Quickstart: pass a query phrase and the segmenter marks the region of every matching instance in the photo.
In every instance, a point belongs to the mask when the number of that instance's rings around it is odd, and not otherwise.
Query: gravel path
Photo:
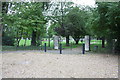
[[[63,51],[64,54],[59,54],[60,53],[56,50],[50,50],[46,53],[42,51],[36,51],[38,50],[30,51],[11,51],[3,52],[2,59],[3,57],[2,74],[3,78],[117,78],[118,76],[118,57],[117,55],[107,54],[93,54],[89,53],[82,55],[84,54],[81,54],[79,49],[77,48],[78,49],[68,50],[68,49]],[[56,54],[57,52],[58,54]],[[68,54],[65,54],[66,53]]]

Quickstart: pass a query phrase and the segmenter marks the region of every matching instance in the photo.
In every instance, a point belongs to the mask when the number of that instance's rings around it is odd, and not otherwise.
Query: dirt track
[[[38,51],[20,51],[14,52],[16,51],[12,51],[3,53],[2,58],[3,58],[2,73],[3,78],[117,78],[118,76],[118,57],[117,55],[101,54],[80,54],[56,54],[46,53]]]

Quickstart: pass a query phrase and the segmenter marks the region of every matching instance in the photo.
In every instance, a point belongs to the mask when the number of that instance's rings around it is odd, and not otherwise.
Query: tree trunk
[[[75,40],[76,44],[80,43],[79,42],[79,40]]]
[[[73,37],[73,38],[75,42],[75,44],[78,44],[79,43],[79,39],[81,38],[78,37]]]
[[[106,38],[102,37],[102,48],[105,48],[105,39]]]
[[[66,36],[66,46],[69,46],[69,36]]]
[[[32,35],[31,45],[34,46],[36,46],[36,39],[37,35],[36,37],[36,31],[33,30]]]
[[[24,46],[26,46],[27,37],[25,40]]]
[[[18,31],[17,32],[17,38],[16,36],[17,40],[17,45],[15,46],[19,47],[19,42]]]
[[[16,47],[20,46],[19,45],[19,40],[17,36],[17,42]]]
[[[113,50],[113,41],[111,37],[109,36],[107,39],[107,48],[108,52],[112,52]]]
[[[19,47],[19,45],[21,38],[18,38],[17,36],[17,47]]]
[[[120,53],[120,37],[119,37],[116,42],[115,45],[115,53]]]
[[[21,39],[18,39],[18,42],[17,47],[19,47],[19,44]]]
[[[50,47],[50,37],[49,35],[48,42],[48,47]]]

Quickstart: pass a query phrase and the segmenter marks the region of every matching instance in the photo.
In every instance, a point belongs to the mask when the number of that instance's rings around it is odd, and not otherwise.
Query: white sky
[[[95,6],[95,0],[72,0],[74,3],[79,5],[80,3],[80,5],[91,6]]]

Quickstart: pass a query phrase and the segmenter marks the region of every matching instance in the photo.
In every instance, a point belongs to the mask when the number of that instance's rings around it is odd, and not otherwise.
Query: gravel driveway
[[[90,54],[92,53],[84,54],[58,54],[50,53],[50,51],[49,51],[46,53],[45,53],[42,51],[10,51],[8,52],[3,52],[2,57],[3,58],[2,73],[3,78],[117,78],[118,76],[118,57],[117,55],[107,54]]]

